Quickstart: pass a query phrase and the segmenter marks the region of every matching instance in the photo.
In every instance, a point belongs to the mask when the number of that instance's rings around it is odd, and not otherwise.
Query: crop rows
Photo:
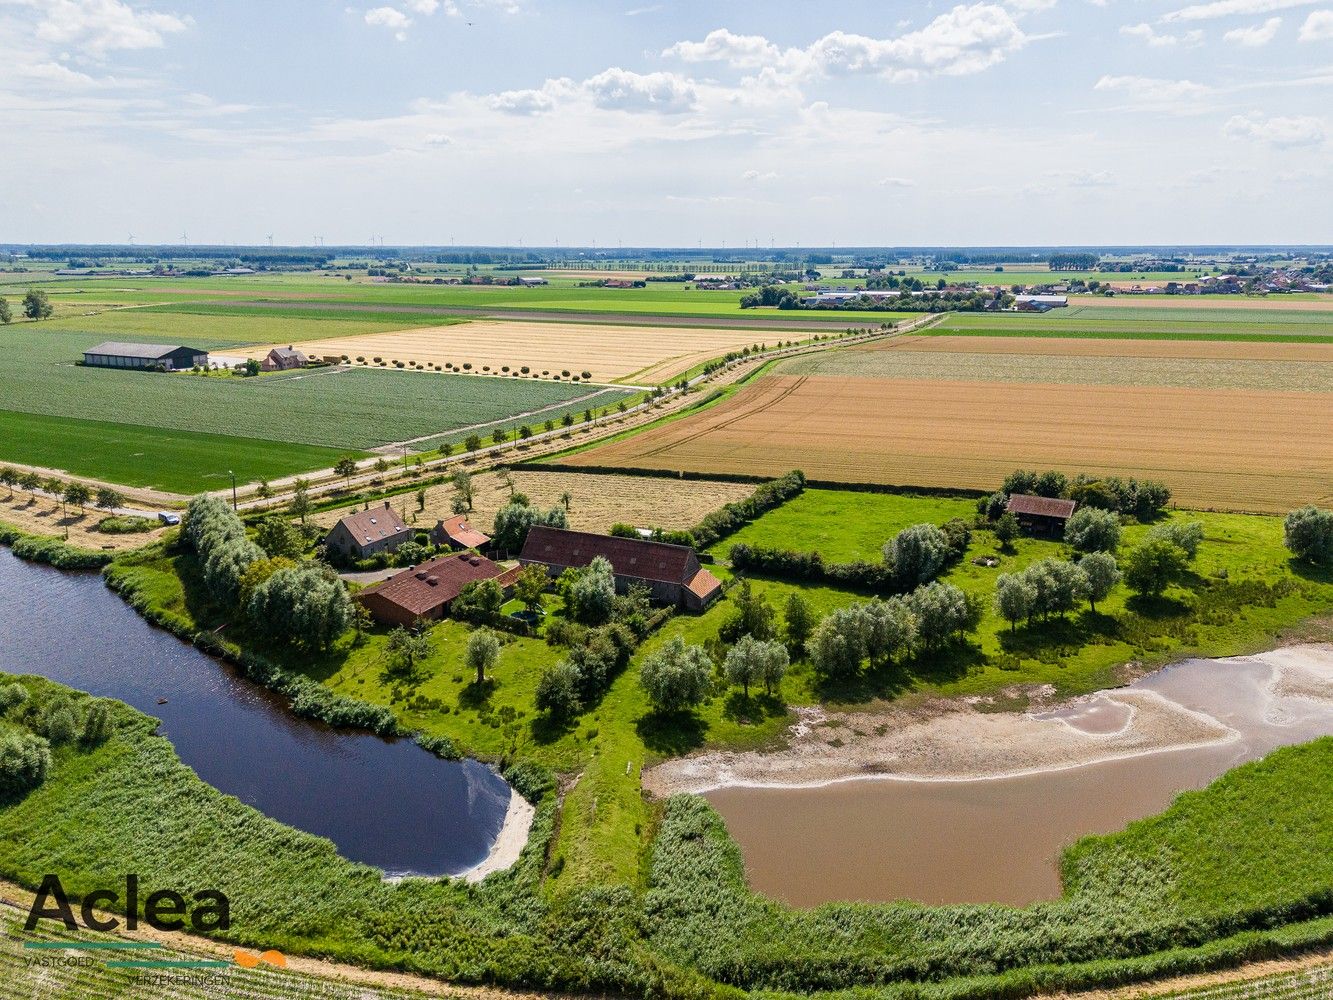
[[[79,367],[82,351],[102,338],[74,333],[50,335],[27,329],[8,333],[0,343],[0,399],[6,409],[162,428],[361,450],[391,442],[445,432],[457,427],[498,420],[586,395],[583,385],[539,380],[362,369],[347,371],[326,369],[247,379],[205,378]]]
[[[792,376],[765,377],[716,407],[568,458],[568,464],[770,475],[798,466],[811,478],[837,481],[988,489],[1015,467],[1052,468],[1167,480],[1183,505],[1280,513],[1306,502],[1328,501],[1333,474],[1333,439],[1322,430],[1333,424],[1333,397],[1320,393]]]
[[[831,352],[793,360],[782,365],[783,373],[898,379],[941,379],[1120,386],[1153,386],[1333,392],[1333,364],[1309,364],[1309,360],[1273,360],[1249,358],[1184,357],[1088,356],[1091,352],[1073,350],[1063,355],[1022,349],[1023,341],[1011,341],[1012,351],[969,352],[963,337],[954,350],[915,350],[911,341],[889,341],[885,349]],[[1333,346],[1328,346],[1323,361],[1333,361]],[[1290,345],[1262,345],[1278,348]]]

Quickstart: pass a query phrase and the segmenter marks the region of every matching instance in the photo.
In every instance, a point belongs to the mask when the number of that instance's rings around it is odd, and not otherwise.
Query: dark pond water
[[[21,561],[0,547],[0,671],[37,674],[90,693],[116,698],[161,720],[160,733],[170,739],[182,761],[208,783],[288,825],[331,839],[345,858],[377,867],[389,874],[443,875],[462,872],[484,859],[502,826],[511,794],[508,785],[490,769],[474,761],[441,761],[409,740],[388,740],[369,734],[337,730],[291,715],[282,699],[236,675],[232,669],[145,622],[94,574],[69,573]]]

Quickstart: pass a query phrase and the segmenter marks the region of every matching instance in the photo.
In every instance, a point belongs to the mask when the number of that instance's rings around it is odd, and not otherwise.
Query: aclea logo
[[[196,932],[229,930],[229,901],[221,891],[203,890],[193,894],[192,905],[188,905],[184,895],[173,889],[151,891],[143,900],[143,920],[151,927],[160,931],[184,931],[188,919],[190,929]],[[98,908],[116,907],[125,911],[124,928],[135,931],[139,924],[139,875],[129,873],[126,877],[124,896],[112,889],[96,889],[83,895],[79,910],[82,926],[93,931],[110,932],[120,928],[122,920],[112,915],[98,916]],[[78,930],[80,925],[58,875],[44,875],[24,925],[27,931],[36,930],[40,918],[60,920],[69,931]],[[265,953],[255,964],[274,953]],[[245,964],[237,953],[238,964]]]

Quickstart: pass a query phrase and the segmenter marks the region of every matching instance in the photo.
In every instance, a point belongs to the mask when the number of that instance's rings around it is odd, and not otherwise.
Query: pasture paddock
[[[1333,395],[1312,392],[1069,385],[1011,382],[776,375],[760,379],[721,404],[640,434],[566,457],[566,464],[776,476],[795,466],[816,480],[992,490],[1015,466],[1166,480],[1183,506],[1277,513],[1311,502],[1328,504],[1333,487]]]

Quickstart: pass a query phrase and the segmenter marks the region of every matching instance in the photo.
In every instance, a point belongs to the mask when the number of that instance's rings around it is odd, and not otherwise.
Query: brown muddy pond
[[[1179,792],[1204,786],[1229,769],[1279,747],[1333,733],[1333,701],[1273,689],[1281,669],[1268,657],[1247,657],[1222,660],[1189,660],[1131,684],[1217,720],[1235,732],[1229,741],[1212,746],[1170,750],[1014,776],[959,780],[856,779],[811,788],[729,787],[706,793],[742,850],[753,889],[800,907],[836,900],[883,901],[905,899],[928,903],[994,902],[1019,905],[1060,896],[1059,854],[1081,836],[1117,831],[1131,821],[1163,811]],[[1069,708],[1035,718],[1057,718],[1091,736],[1130,724],[1124,705],[1094,695]]]

